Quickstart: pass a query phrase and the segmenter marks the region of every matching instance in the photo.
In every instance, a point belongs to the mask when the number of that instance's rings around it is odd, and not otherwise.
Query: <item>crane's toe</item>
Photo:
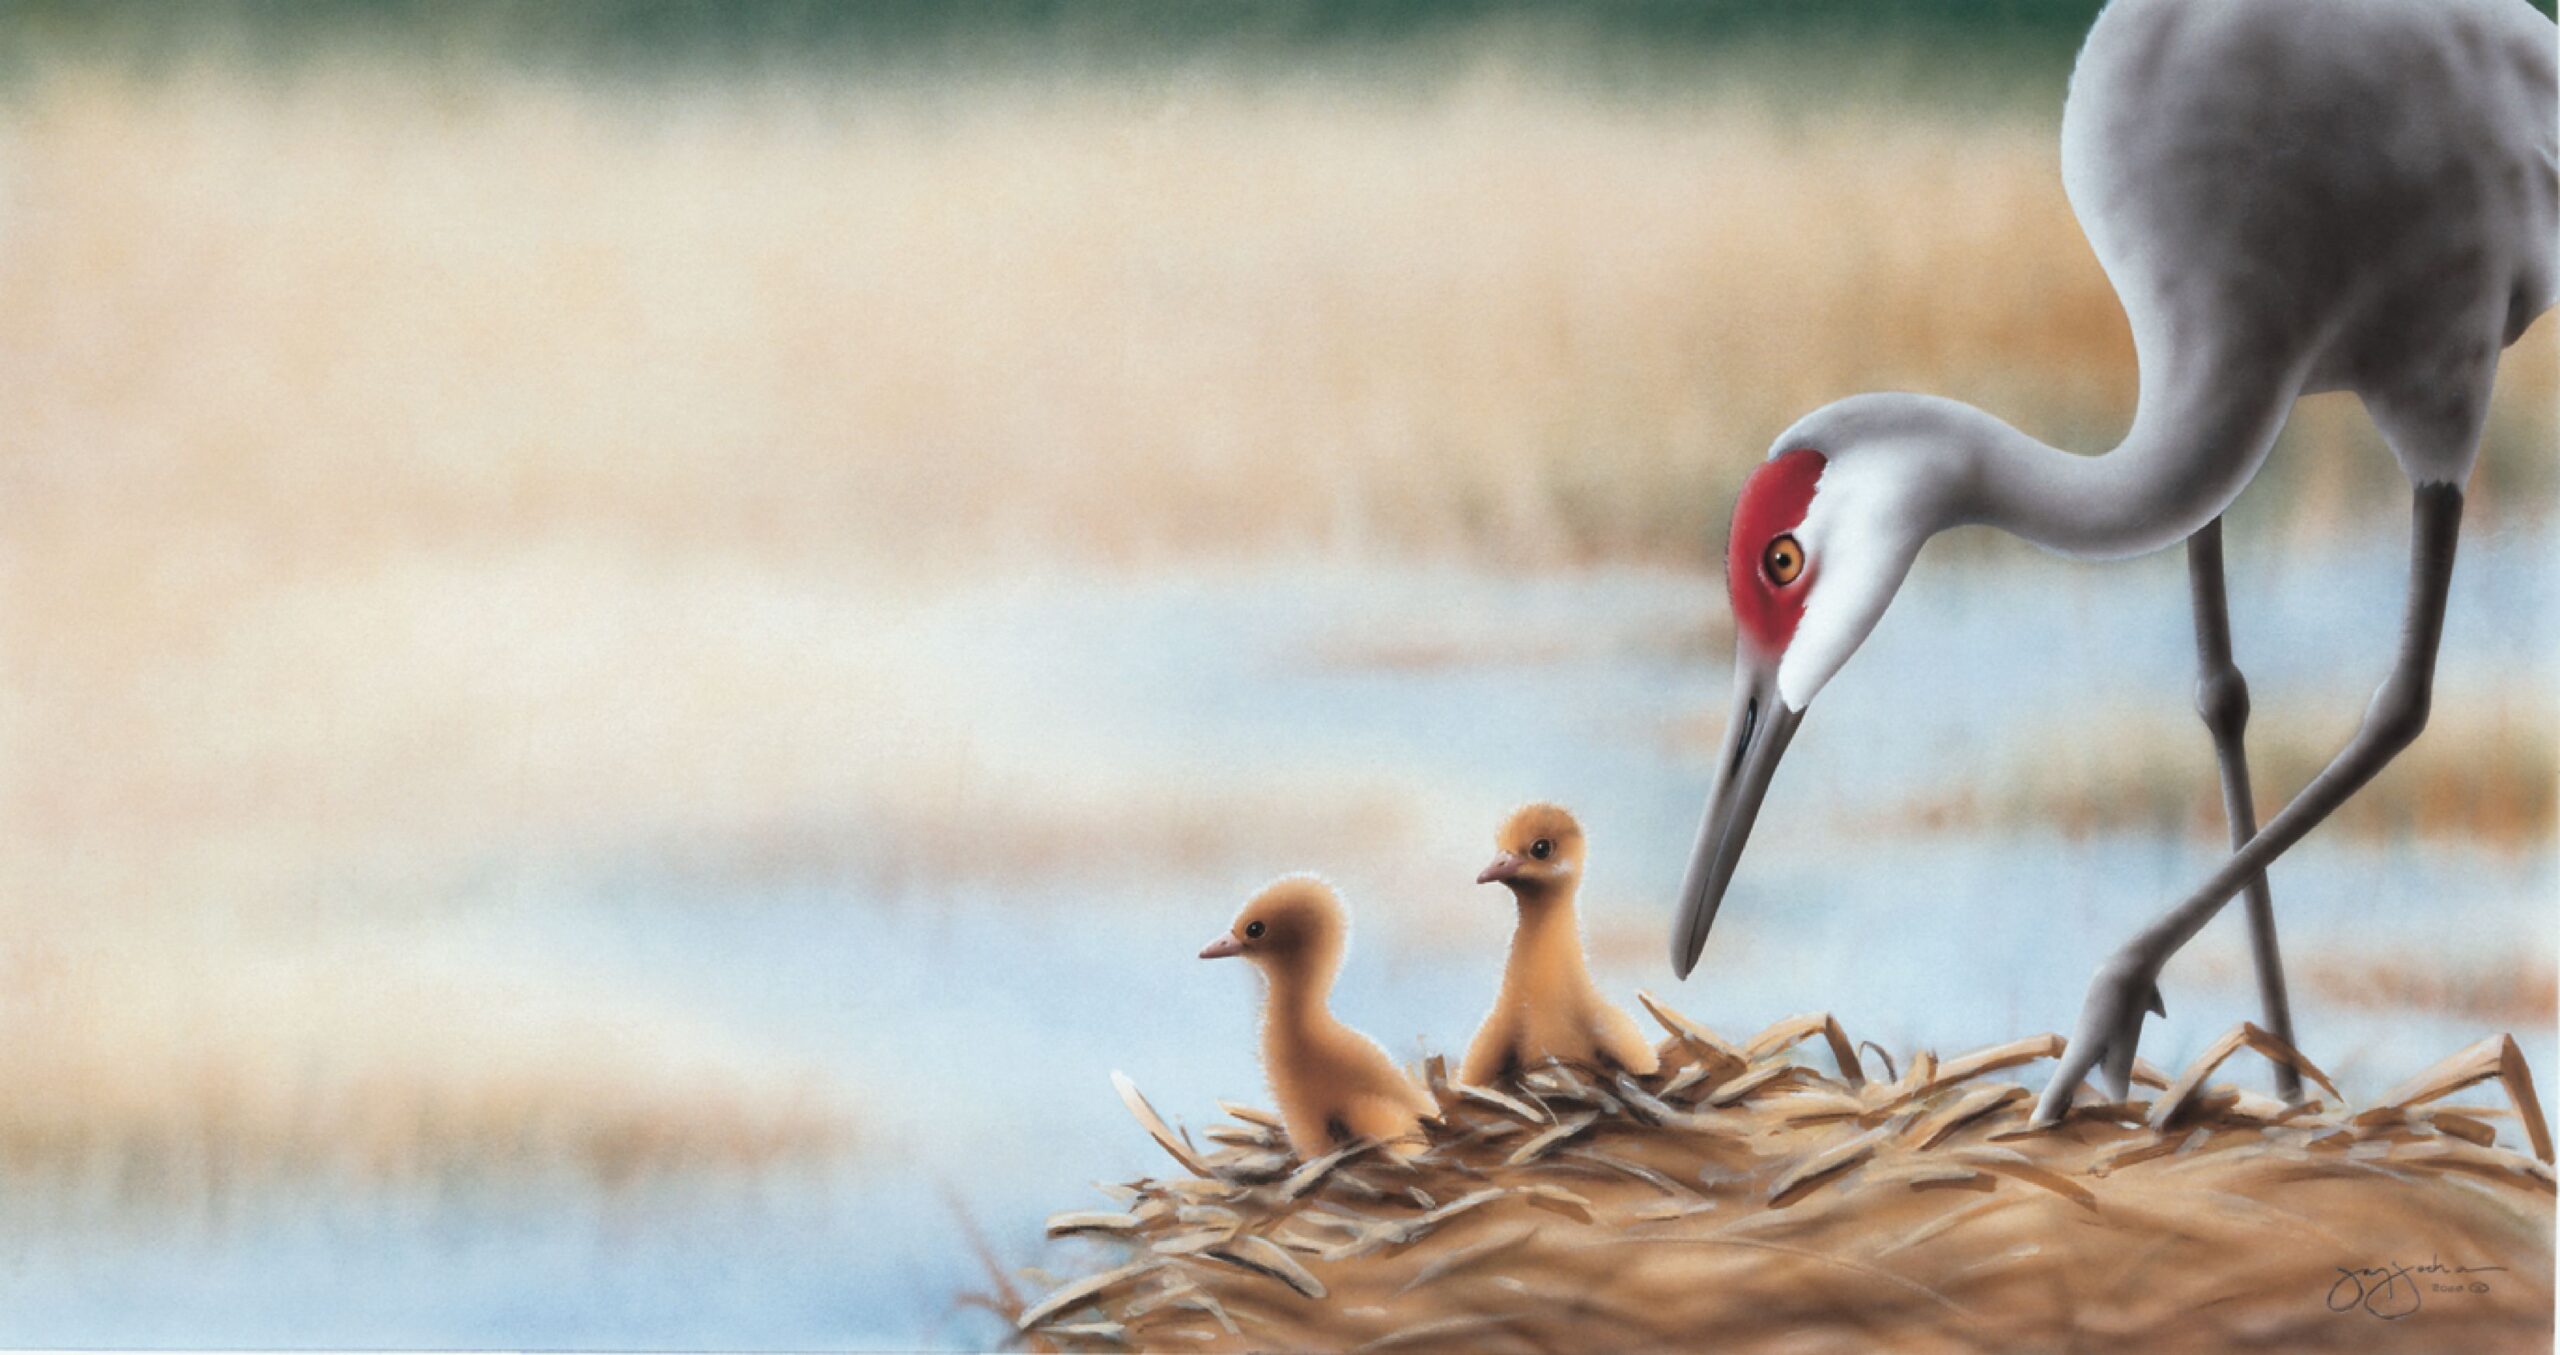
[[[2165,1014],[2165,1006],[2154,975],[2120,960],[2103,967],[2092,979],[2081,1017],[2029,1122],[2038,1129],[2058,1124],[2067,1114],[2080,1084],[2094,1069],[2099,1075],[2104,1092],[2118,1102],[2128,1097],[2143,1021],[2148,1014]]]

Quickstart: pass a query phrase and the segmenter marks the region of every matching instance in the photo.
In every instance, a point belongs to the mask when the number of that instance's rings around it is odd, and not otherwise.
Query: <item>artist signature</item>
[[[2432,1255],[2426,1264],[2413,1266],[2394,1263],[2360,1267],[2336,1266],[2337,1278],[2326,1295],[2327,1308],[2336,1313],[2360,1312],[2384,1320],[2399,1320],[2419,1312],[2426,1294],[2489,1293],[2490,1282],[2479,1277],[2507,1269],[2501,1266],[2448,1266]]]

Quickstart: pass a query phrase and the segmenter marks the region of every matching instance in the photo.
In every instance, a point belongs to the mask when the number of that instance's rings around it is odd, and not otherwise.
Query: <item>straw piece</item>
[[[1389,1199],[1389,1192],[1366,1178],[1346,1168],[1337,1168],[1328,1179],[1332,1185],[1355,1198],[1372,1201]]]
[[[1869,1158],[1884,1134],[1878,1129],[1837,1144],[1812,1155],[1783,1174],[1774,1185],[1768,1201],[1772,1209],[1785,1208]]]
[[[2295,1071],[2315,1082],[2332,1097],[2342,1097],[2334,1083],[2304,1056],[2254,1024],[2244,1021],[2217,1039],[2170,1084],[2154,1102],[2147,1121],[2152,1129],[2163,1130],[2188,1111],[2205,1081],[2225,1060],[2244,1046],[2281,1065],[2290,1065]]]
[[[1285,1121],[1275,1112],[1219,1099],[1216,1103],[1220,1110],[1232,1118],[1276,1132],[1285,1132]]]
[[[2484,1122],[2451,1111],[2436,1111],[2427,1115],[2423,1122],[2437,1131],[2483,1147],[2493,1146],[2496,1138],[2496,1128]]]
[[[2237,1093],[2230,1107],[2230,1114],[2262,1124],[2274,1124],[2287,1117],[2295,1108],[2274,1097],[2244,1090]]]
[[[1195,1177],[1210,1178],[1213,1174],[1207,1164],[1167,1124],[1155,1111],[1125,1073],[1115,1069],[1111,1075],[1113,1084],[1128,1110],[1154,1141]]]
[[[1520,1099],[1491,1088],[1456,1082],[1453,1087],[1460,1098],[1502,1110],[1524,1121],[1535,1124],[1552,1123],[1552,1116]]]
[[[1077,1211],[1053,1215],[1046,1221],[1046,1235],[1053,1238],[1074,1234],[1099,1232],[1124,1233],[1136,1230],[1141,1222],[1135,1214],[1103,1211]]]
[[[1912,1055],[1909,1064],[1897,1078],[1882,1083],[1871,1083],[1860,1092],[1871,1108],[1879,1111],[1891,1109],[1908,1101],[1934,1078],[1939,1063],[1933,1050],[1923,1049]]]
[[[1704,1063],[1692,1063],[1682,1068],[1667,1081],[1660,1090],[1660,1095],[1666,1098],[1676,1095],[1705,1080],[1710,1073]]]
[[[2553,1140],[2532,1083],[2530,1072],[2512,1036],[2504,1034],[2483,1040],[2434,1065],[2387,1093],[2375,1109],[2406,1109],[2432,1101],[2494,1077],[2500,1078],[2522,1123],[2535,1157],[2546,1164],[2554,1162]],[[2355,1122],[2366,1123],[2365,1116],[2359,1115]]]
[[[1778,1114],[1783,1122],[1792,1127],[1855,1118],[1869,1113],[1870,1107],[1861,1098],[1837,1091],[1817,1087],[1800,1090],[1772,1099],[1767,1108]]]
[[[1187,1294],[1200,1292],[1197,1285],[1181,1274],[1169,1270],[1164,1275],[1165,1281],[1149,1292],[1135,1296],[1120,1306],[1117,1315],[1123,1322],[1133,1322],[1172,1304]]]
[[[1755,1070],[1721,1086],[1706,1098],[1706,1103],[1711,1106],[1721,1107],[1735,1104],[1770,1083],[1799,1071],[1795,1065],[1772,1065]]]
[[[1314,1255],[1321,1255],[1335,1245],[1333,1241],[1317,1236],[1293,1218],[1273,1228],[1266,1234],[1271,1240],[1289,1250]]]
[[[2176,1141],[2164,1138],[2131,1139],[2101,1157],[2092,1165],[2093,1174],[2101,1175],[2171,1154],[2176,1148]]]
[[[1363,1139],[1344,1146],[1331,1153],[1306,1163],[1289,1175],[1280,1187],[1280,1198],[1285,1201],[1299,1198],[1320,1184],[1346,1161],[1375,1147],[1374,1141]]]
[[[1589,1200],[1576,1192],[1552,1183],[1533,1183],[1514,1188],[1514,1193],[1531,1206],[1585,1223],[1592,1222],[1594,1212]]]
[[[1044,1335],[1087,1340],[1098,1340],[1124,1345],[1128,1343],[1127,1330],[1121,1323],[1103,1321],[1087,1323],[1055,1325],[1047,1328]]]
[[[1596,1107],[1605,1116],[1614,1117],[1620,1113],[1619,1103],[1605,1091],[1587,1079],[1576,1066],[1552,1059],[1519,1078],[1523,1090],[1534,1096],[1542,1096],[1573,1104]]]
[[[2095,1195],[2085,1187],[2053,1171],[2024,1162],[1986,1161],[1979,1164],[1987,1169],[2042,1188],[2066,1199],[2094,1213],[2099,1210]]]
[[[1221,1205],[1197,1204],[1183,1204],[1175,1209],[1175,1218],[1178,1223],[1195,1226],[1211,1226],[1232,1229],[1242,1226],[1245,1218],[1235,1210]]]
[[[1537,1231],[1535,1225],[1523,1225],[1516,1229],[1449,1252],[1424,1264],[1395,1291],[1400,1296],[1430,1285],[1451,1274],[1513,1249],[1530,1239]]]
[[[1026,1308],[1016,1319],[1016,1330],[1030,1331],[1049,1317],[1078,1305],[1095,1300],[1105,1294],[1146,1274],[1162,1263],[1150,1258],[1101,1272],[1067,1284]]]
[[[2043,1058],[2057,1057],[2065,1045],[2060,1035],[2048,1033],[1978,1050],[1938,1064],[1933,1058],[1925,1061],[1936,1069],[1934,1075],[1921,1078],[1922,1061],[1915,1062],[1909,1090],[1900,1090],[1881,1103],[1887,1110],[1939,1092],[1966,1081]]]
[[[1931,1164],[1898,1172],[1891,1178],[1914,1190],[1931,1189],[1960,1189],[1990,1192],[1997,1185],[1985,1172],[1968,1167]]]
[[[1924,1151],[1933,1148],[1961,1128],[2015,1101],[2024,1099],[2028,1094],[2026,1088],[2012,1084],[1972,1088],[1949,1106],[1932,1114],[1912,1128],[1913,1146]]]
[[[1207,1252],[1208,1256],[1246,1270],[1266,1275],[1279,1280],[1308,1299],[1322,1299],[1328,1293],[1324,1284],[1287,1252],[1267,1239],[1259,1236],[1245,1234]]]
[[[1566,1141],[1590,1129],[1599,1117],[1597,1112],[1587,1112],[1571,1120],[1560,1123],[1534,1136],[1511,1154],[1506,1160],[1507,1166],[1521,1166],[1535,1161]]]
[[[1245,1185],[1258,1185],[1280,1180],[1291,1174],[1293,1158],[1286,1152],[1260,1150],[1241,1152],[1230,1150],[1205,1159],[1219,1180]]]
[[[1241,1330],[1224,1304],[1209,1292],[1196,1289],[1173,1301],[1172,1307],[1202,1312],[1220,1325],[1228,1335],[1241,1338]]]
[[[1500,1189],[1487,1189],[1474,1192],[1412,1219],[1381,1226],[1385,1241],[1400,1245],[1424,1236],[1451,1218],[1505,1197],[1508,1192]]]
[[[1743,1054],[1708,1028],[1679,1013],[1647,991],[1639,990],[1637,995],[1639,1002],[1664,1029],[1694,1050],[1738,1067],[1748,1062]]]
[[[1649,1124],[1660,1124],[1685,1120],[1686,1113],[1668,1104],[1647,1091],[1630,1076],[1622,1072],[1614,1079],[1616,1089],[1622,1101],[1639,1121]]]
[[[1162,1256],[1183,1256],[1199,1254],[1233,1236],[1235,1231],[1230,1228],[1207,1227],[1160,1238],[1151,1244],[1153,1251]]]
[[[1806,1014],[1780,1021],[1758,1035],[1744,1051],[1747,1058],[1755,1062],[1779,1052],[1815,1034],[1823,1035],[1843,1079],[1853,1088],[1863,1087],[1865,1080],[1856,1052],[1836,1018],[1827,1012]]]
[[[1666,1194],[1687,1197],[1695,1193],[1670,1176],[1646,1165],[1593,1148],[1568,1148],[1558,1155],[1563,1158],[1590,1163],[1643,1182]]]

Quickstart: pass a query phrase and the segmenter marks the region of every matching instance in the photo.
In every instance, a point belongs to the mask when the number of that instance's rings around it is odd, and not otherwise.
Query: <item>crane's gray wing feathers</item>
[[[2500,350],[2559,298],[2560,174],[2555,174],[2555,26],[2522,0],[2114,0],[2093,27],[2074,74],[2063,126],[2064,186],[2128,312],[2147,390],[2278,383],[2299,391],[2353,389],[2382,417],[2408,472],[2420,480],[2464,478]]]

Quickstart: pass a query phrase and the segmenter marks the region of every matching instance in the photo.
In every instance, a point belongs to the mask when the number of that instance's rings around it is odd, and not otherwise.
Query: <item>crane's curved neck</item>
[[[2144,363],[2143,390],[2131,430],[2111,452],[2092,456],[2058,450],[1984,413],[1972,436],[1959,436],[1949,477],[1959,488],[1944,504],[1945,526],[1979,523],[2001,528],[2057,553],[2089,559],[2116,559],[2152,552],[2183,540],[2219,516],[2256,475],[2299,389],[2298,380],[2233,382],[2199,357],[2158,371]]]

